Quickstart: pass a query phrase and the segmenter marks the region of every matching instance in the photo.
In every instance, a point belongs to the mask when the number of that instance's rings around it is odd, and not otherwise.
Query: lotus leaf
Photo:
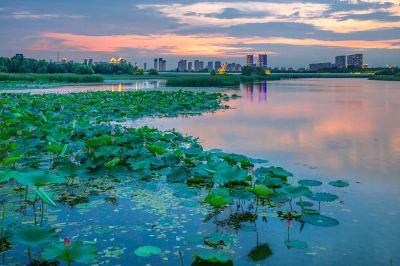
[[[337,181],[332,181],[328,183],[331,185],[337,187],[348,187],[349,185],[349,183],[343,180],[335,180]]]
[[[320,193],[316,193],[312,196],[308,197],[311,199],[316,201],[325,202],[331,202],[337,200],[339,197],[336,195],[329,193],[324,192]]]
[[[285,244],[290,250],[290,248],[301,249],[305,249],[309,246],[308,245],[306,242],[297,240],[287,240],[286,242],[285,240]]]
[[[140,246],[133,252],[138,256],[143,257],[147,257],[160,254],[161,253],[161,249],[159,247],[155,246]]]
[[[10,241],[13,242],[27,245],[33,247],[44,245],[53,242],[57,242],[59,239],[58,235],[53,228],[42,227],[31,225],[25,225],[20,227],[14,228],[10,233]]]
[[[339,223],[337,220],[323,215],[317,214],[307,214],[301,216],[301,219],[303,222],[318,226],[326,227],[330,227],[338,225]]]
[[[72,241],[71,245],[67,250],[64,244],[60,244],[52,246],[46,249],[42,252],[42,256],[44,260],[60,259],[66,261],[70,260],[70,262],[75,262],[79,263],[88,264],[92,263],[97,256],[97,247],[93,244],[89,244],[79,241]]]
[[[322,182],[317,180],[302,180],[298,181],[299,184],[304,186],[315,187],[313,186],[318,186],[322,185]]]

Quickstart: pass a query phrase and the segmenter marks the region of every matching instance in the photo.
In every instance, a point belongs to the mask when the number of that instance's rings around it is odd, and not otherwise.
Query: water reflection
[[[130,81],[107,81],[103,84],[87,85],[69,85],[56,87],[42,88],[26,88],[7,90],[0,90],[0,93],[31,93],[35,94],[58,93],[62,93],[60,94],[69,93],[81,92],[100,91],[107,91],[118,92],[139,90],[152,89],[157,89],[165,87],[166,80],[134,80]]]
[[[257,88],[258,92],[257,91],[258,98],[258,102],[260,103],[265,102],[263,103],[267,102],[267,81],[260,81],[262,82],[254,83],[248,83],[245,85],[246,89],[246,99],[248,99],[251,101],[255,100],[254,99],[254,93],[255,87]]]

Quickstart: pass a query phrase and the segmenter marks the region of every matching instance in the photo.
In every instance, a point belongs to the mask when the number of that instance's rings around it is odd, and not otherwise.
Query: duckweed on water
[[[317,210],[305,209],[313,204],[302,200],[302,196],[318,202],[335,200],[338,196],[327,193],[314,192],[308,186],[322,185],[316,180],[303,180],[298,187],[289,179],[294,175],[281,167],[267,166],[268,161],[215,150],[205,151],[195,138],[172,131],[161,131],[147,127],[137,128],[127,128],[115,123],[147,116],[161,116],[194,115],[226,108],[221,103],[230,97],[217,93],[209,94],[184,91],[167,92],[155,91],[121,93],[101,92],[53,95],[4,94],[0,96],[0,202],[5,209],[1,222],[1,252],[6,256],[11,249],[18,253],[18,258],[9,255],[11,259],[22,262],[29,258],[29,262],[38,261],[43,265],[58,260],[83,263],[102,262],[132,254],[120,251],[135,249],[134,254],[145,259],[168,261],[168,254],[175,253],[183,260],[181,248],[187,248],[194,266],[205,263],[218,263],[233,264],[232,251],[238,244],[230,233],[240,230],[244,232],[255,232],[257,220],[267,218],[259,213],[273,213],[272,217],[320,226],[334,226],[340,224],[337,220],[320,214]],[[83,217],[97,211],[105,204],[111,206],[113,214],[105,220],[134,211],[145,211],[149,217],[158,217],[142,224],[114,225],[89,226],[80,230],[71,243],[60,243],[59,238],[70,232],[68,228],[79,224],[62,215],[60,209],[65,211],[67,206]],[[201,223],[212,223],[227,233],[199,232],[194,238],[201,240],[194,248],[186,235],[187,231],[186,223],[192,221],[190,216],[203,217]],[[257,243],[257,247],[248,254],[252,261],[261,261],[274,254],[269,246]],[[102,246],[99,254],[95,246],[114,243],[116,235],[121,235],[132,243],[128,247],[112,245],[118,256],[110,255],[110,250]],[[141,246],[126,234],[145,230],[149,231],[149,238],[141,241],[150,245]],[[287,239],[286,246],[292,248],[307,248],[307,243]],[[166,249],[152,244],[170,240],[175,244]],[[301,209],[293,210],[292,199],[299,199]],[[98,243],[96,237],[111,234],[111,238]],[[32,255],[30,247],[40,247]],[[136,203],[129,209],[121,206],[132,206],[125,202]],[[14,221],[8,222],[5,216],[13,217]],[[29,248],[25,257],[23,247]]]

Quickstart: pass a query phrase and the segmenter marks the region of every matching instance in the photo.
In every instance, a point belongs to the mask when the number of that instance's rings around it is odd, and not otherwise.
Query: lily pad
[[[253,189],[252,190],[254,194],[260,197],[265,197],[273,194],[273,191],[270,189],[263,185],[255,185]]]
[[[298,201],[300,202],[296,202],[296,205],[305,207],[309,207],[313,206],[313,202],[309,201]]]
[[[10,232],[10,241],[13,242],[27,245],[33,247],[35,247],[58,241],[59,239],[58,235],[53,228],[35,226],[33,225],[23,225],[25,226],[18,227],[14,229]]]
[[[95,245],[91,244],[87,244],[83,242],[79,241],[72,241],[71,245],[69,246],[67,250],[64,244],[55,245],[46,249],[42,252],[42,258],[46,260],[59,259],[66,261],[70,260],[70,262],[75,262],[79,263],[88,264],[92,263],[97,256],[97,249]]]
[[[289,198],[297,198],[303,196],[308,196],[312,195],[312,192],[305,186],[293,186],[289,185],[278,189],[279,192],[284,194],[285,195]]]
[[[285,244],[290,250],[290,248],[301,249],[305,249],[309,246],[308,245],[306,242],[297,240],[287,240],[286,242],[285,240]]]
[[[212,189],[205,199],[205,203],[206,202],[214,206],[215,207],[220,207],[224,206],[228,204],[232,201],[232,199],[230,195],[228,190],[223,188],[218,188],[216,189]]]
[[[337,220],[323,215],[315,214],[306,214],[301,217],[301,219],[303,222],[318,226],[325,227],[331,227],[336,226],[340,223]]]
[[[161,249],[159,247],[155,246],[140,246],[133,252],[138,256],[143,257],[147,257],[160,254],[161,253]]]
[[[318,186],[322,185],[322,182],[317,180],[313,180],[305,179],[306,180],[302,180],[298,181],[298,184],[305,186],[311,187]]]
[[[337,181],[332,181],[328,183],[331,185],[337,187],[348,187],[349,185],[349,183],[343,180],[335,180]]]
[[[324,192],[320,193],[316,193],[312,196],[308,197],[311,199],[316,201],[325,202],[331,202],[337,200],[339,197],[336,195],[330,193]]]

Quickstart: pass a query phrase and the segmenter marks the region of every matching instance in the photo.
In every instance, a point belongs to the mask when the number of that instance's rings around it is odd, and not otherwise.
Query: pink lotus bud
[[[253,173],[254,169],[254,167],[252,166],[248,166],[247,169],[248,173],[251,174]]]
[[[292,221],[291,220],[287,220],[287,223],[288,227],[292,227]]]
[[[71,244],[72,242],[70,238],[66,237],[64,239],[64,246],[68,248]]]

